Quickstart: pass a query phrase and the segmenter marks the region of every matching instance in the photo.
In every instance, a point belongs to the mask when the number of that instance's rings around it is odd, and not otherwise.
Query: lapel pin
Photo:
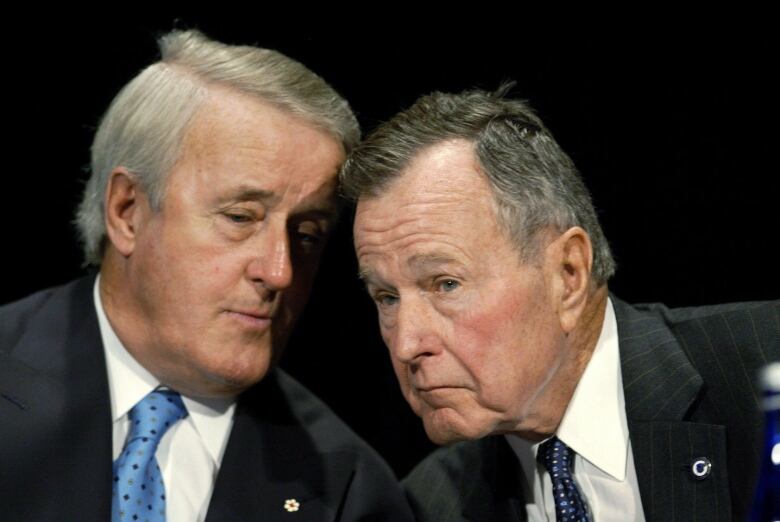
[[[298,511],[300,507],[300,503],[295,499],[287,499],[284,503],[284,509],[288,512],[296,512]]]
[[[706,479],[710,475],[712,467],[711,461],[705,457],[700,457],[695,459],[691,465],[690,470],[691,475],[697,480],[701,480]]]

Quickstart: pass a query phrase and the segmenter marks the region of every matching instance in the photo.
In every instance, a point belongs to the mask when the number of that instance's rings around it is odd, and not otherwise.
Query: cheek
[[[394,365],[398,364],[393,357],[393,348],[392,350],[393,342],[393,330],[391,326],[388,322],[386,318],[383,318],[383,314],[379,313],[379,326],[380,334],[385,345],[392,360]]]
[[[380,331],[380,333],[386,346],[391,347],[390,341],[392,338],[393,332],[396,325],[396,321],[393,314],[382,310],[377,304],[376,309]]]
[[[300,297],[305,301],[313,286],[316,280],[322,256],[321,251],[306,254],[300,251],[300,246],[291,245],[287,254],[292,272],[292,278],[290,286],[285,289],[283,293]],[[292,236],[287,239],[292,243],[296,239]],[[269,241],[270,247],[275,247],[275,243],[273,244]],[[266,265],[266,269],[271,268]]]
[[[137,266],[136,280],[144,281],[144,294],[154,296],[156,315],[164,319],[168,329],[191,331],[205,329],[204,313],[211,315],[234,293],[241,274],[241,265],[237,255],[217,246],[182,242],[183,235],[178,238],[172,238],[169,234],[147,244],[143,262]]]
[[[280,308],[278,312],[278,320],[279,327],[274,330],[276,336],[280,339],[286,340],[289,336],[296,322],[300,316],[308,301],[310,295],[313,282],[313,274],[293,268],[292,284],[281,292],[280,301]]]
[[[453,326],[452,345],[455,349],[457,358],[477,377],[485,378],[492,377],[493,372],[504,363],[508,353],[512,351],[517,326],[510,314],[502,313],[502,306],[482,306],[453,318]]]
[[[401,363],[391,356],[392,365],[399,385],[400,391],[414,413],[419,416],[423,417],[423,404],[417,396],[413,393],[409,378],[409,367],[405,364]]]
[[[501,292],[494,292],[491,299],[479,307],[473,307],[477,311],[462,315],[460,319],[454,322],[456,345],[462,347],[456,355],[463,367],[467,369],[478,388],[477,393],[480,402],[499,409],[507,409],[523,395],[526,387],[533,387],[537,378],[542,378],[539,367],[550,343],[550,330],[542,304],[535,300],[523,299],[521,291],[512,292],[505,290]]]
[[[292,305],[302,308],[305,304],[313,286],[317,272],[317,267],[306,264],[297,264],[292,267],[293,275],[291,285],[283,291],[284,295],[289,296],[289,300]]]

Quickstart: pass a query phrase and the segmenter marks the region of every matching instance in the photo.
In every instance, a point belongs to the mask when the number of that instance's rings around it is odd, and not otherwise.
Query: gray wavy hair
[[[178,158],[183,140],[192,119],[206,99],[209,85],[220,85],[260,98],[323,129],[339,140],[348,154],[360,139],[359,125],[347,102],[320,77],[298,62],[272,50],[248,46],[231,46],[212,40],[195,30],[169,32],[158,40],[162,60],[145,68],[118,93],[101,121],[92,145],[91,175],[87,183],[75,220],[83,246],[86,264],[100,264],[105,246],[104,199],[110,173],[119,166],[124,167],[138,178],[154,210],[158,210],[164,198],[164,189],[167,175]]]
[[[513,84],[506,84],[494,93],[476,90],[455,94],[436,92],[421,98],[413,105],[376,129],[353,151],[340,172],[341,190],[347,198],[355,201],[361,197],[378,197],[401,175],[401,171],[422,151],[445,140],[464,139],[473,142],[477,158],[490,185],[496,202],[498,222],[509,234],[524,261],[535,259],[540,251],[539,232],[551,226],[562,232],[573,226],[580,226],[589,234],[593,247],[592,280],[599,285],[606,283],[615,271],[615,263],[599,222],[588,191],[574,165],[527,103],[504,97]]]

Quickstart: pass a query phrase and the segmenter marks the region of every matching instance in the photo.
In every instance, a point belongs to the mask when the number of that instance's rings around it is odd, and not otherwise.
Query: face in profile
[[[361,273],[377,308],[380,328],[405,398],[422,420],[430,439],[441,444],[463,439],[474,439],[492,433],[533,429],[538,419],[541,398],[564,359],[564,341],[544,260],[524,264],[504,229],[496,223],[494,199],[469,142],[454,139],[423,150],[380,196],[359,200],[354,231]]]
[[[128,349],[163,382],[192,395],[212,396],[236,393],[261,380],[278,357],[307,298],[325,239],[335,218],[335,176],[345,154],[339,141],[300,119],[256,99],[227,90],[213,89],[207,102],[196,115],[185,138],[179,159],[168,176],[162,208],[152,212],[142,192],[131,208],[132,241],[123,247],[131,301],[124,307],[132,321],[124,321],[123,341],[129,337]]]

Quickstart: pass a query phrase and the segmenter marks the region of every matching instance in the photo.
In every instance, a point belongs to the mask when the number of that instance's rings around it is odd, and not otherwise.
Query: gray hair
[[[607,241],[601,228],[588,191],[574,165],[527,103],[504,97],[510,83],[494,93],[476,90],[455,94],[436,92],[421,98],[412,106],[377,128],[351,154],[340,173],[342,193],[351,200],[380,196],[411,161],[426,149],[447,140],[464,139],[474,144],[475,153],[495,198],[498,222],[508,233],[524,261],[537,258],[540,248],[539,233],[551,226],[562,232],[573,226],[580,226],[589,234],[593,247],[593,262],[592,279],[598,285],[604,284],[614,274],[615,264]]]
[[[162,60],[147,67],[124,87],[114,99],[99,125],[92,146],[91,176],[86,185],[76,220],[87,264],[100,264],[106,240],[104,217],[104,198],[108,180],[113,169],[122,166],[137,177],[154,210],[159,210],[163,200],[167,175],[178,159],[184,137],[194,116],[206,99],[210,85],[224,86],[257,97],[307,121],[337,138],[348,153],[360,139],[359,125],[347,102],[321,78],[300,63],[272,50],[248,46],[233,46],[210,40],[197,30],[171,32],[158,40]]]

